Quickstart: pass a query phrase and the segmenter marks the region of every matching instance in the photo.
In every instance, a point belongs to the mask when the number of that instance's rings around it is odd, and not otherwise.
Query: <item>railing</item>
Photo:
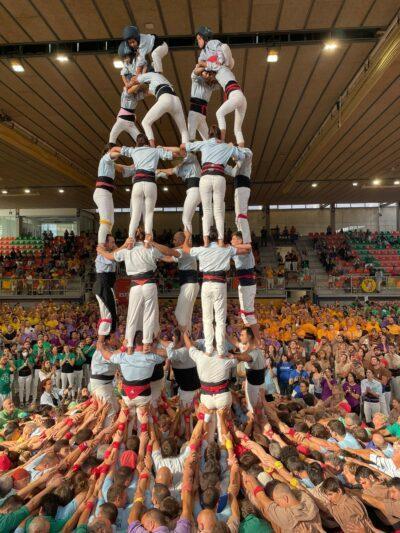
[[[385,275],[381,278],[373,276],[363,275],[348,275],[335,276],[332,275],[329,277],[328,288],[337,292],[358,293],[372,294],[383,293],[396,292],[400,293],[400,276]]]
[[[78,277],[74,278],[47,279],[35,278],[31,279],[21,278],[0,278],[0,296],[63,296],[70,297],[71,295],[82,294],[83,285],[82,284],[82,280]]]

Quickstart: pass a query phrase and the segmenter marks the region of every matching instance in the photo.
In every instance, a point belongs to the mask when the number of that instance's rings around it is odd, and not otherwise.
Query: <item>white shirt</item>
[[[377,468],[382,472],[386,474],[391,478],[396,477],[400,477],[400,468],[396,467],[394,463],[393,459],[387,458],[383,458],[375,454],[371,454],[370,457],[371,462],[374,463]]]
[[[230,378],[231,368],[237,367],[237,359],[227,359],[219,357],[215,350],[210,356],[204,352],[193,347],[189,349],[189,356],[195,361],[200,381],[207,383],[218,383]]]
[[[163,457],[160,450],[156,450],[152,452],[152,457],[154,465],[156,471],[160,468],[165,466],[169,468],[170,471],[173,476],[173,489],[179,491],[182,487],[182,481],[184,464],[185,460],[190,453],[190,449],[188,445],[183,452],[179,455],[175,457]]]
[[[180,369],[185,369],[192,368],[196,366],[193,360],[189,354],[189,350],[185,347],[178,348],[174,348],[172,342],[166,349],[168,359],[171,361],[173,368]]]
[[[155,248],[145,248],[144,244],[140,242],[136,242],[132,250],[124,249],[114,252],[114,257],[115,261],[120,262],[124,260],[127,274],[131,276],[146,273],[144,272],[155,271],[157,266],[156,261],[164,256]]]
[[[53,390],[52,393],[50,393],[46,391],[43,392],[40,399],[40,405],[49,405],[53,407],[57,406],[61,400],[61,399],[57,391]],[[53,397],[56,401],[56,405],[53,401]]]
[[[237,253],[235,248],[231,246],[225,247],[220,247],[217,243],[213,242],[207,247],[194,247],[190,249],[190,255],[198,259],[199,263],[199,268],[201,272],[205,272],[228,271],[230,268],[230,261]]]
[[[265,368],[265,361],[264,354],[261,349],[255,348],[249,352],[250,357],[252,357],[252,362],[245,362],[245,368],[250,369],[256,370],[260,370]]]
[[[96,273],[106,273],[115,272],[116,268],[116,262],[105,258],[100,254],[96,256],[95,265]]]
[[[172,152],[164,150],[162,147],[158,147],[154,148],[149,146],[144,146],[135,148],[123,146],[121,149],[121,155],[124,156],[129,157],[133,160],[134,166],[137,169],[145,170],[155,172],[157,169],[159,159],[166,160],[172,160],[173,156]]]

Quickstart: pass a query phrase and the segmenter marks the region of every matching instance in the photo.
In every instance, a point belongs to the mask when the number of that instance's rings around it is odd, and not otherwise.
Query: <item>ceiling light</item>
[[[163,189],[164,192],[168,192],[168,187],[166,186],[164,186]]]
[[[12,63],[11,67],[14,72],[18,72],[19,73],[24,72],[25,69],[24,68],[21,63]]]
[[[122,69],[124,65],[123,61],[119,60],[120,59],[115,59],[113,62],[114,67],[117,69]]]
[[[125,188],[126,193],[127,192],[130,192],[130,188]]]
[[[279,57],[278,55],[278,51],[276,50],[269,50],[267,57],[267,62],[272,63],[273,63],[277,62]]]
[[[376,186],[381,184],[381,180],[377,178],[378,179],[374,179],[373,181],[373,185],[374,185]]]
[[[61,188],[57,191],[62,194],[63,193],[65,192],[64,189]]]
[[[63,54],[59,54],[56,56],[56,60],[62,63],[70,61],[69,60],[69,59],[67,55]]]
[[[29,189],[24,189],[24,191],[27,195],[28,194],[32,191]]]
[[[318,186],[318,183],[314,182],[313,184],[312,182],[312,187],[315,188]]]
[[[150,22],[146,23],[145,24],[145,28],[149,30],[152,29],[154,29],[154,23]]]
[[[332,40],[325,42],[324,47],[323,49],[326,51],[331,51],[335,50],[338,46],[337,42]]]
[[[2,194],[5,194],[3,195],[8,194],[8,191],[6,190],[2,190]]]
[[[395,180],[394,183],[394,185],[400,185],[400,181],[399,180]]]
[[[357,187],[358,186],[358,182],[354,182],[352,183],[353,187]]]

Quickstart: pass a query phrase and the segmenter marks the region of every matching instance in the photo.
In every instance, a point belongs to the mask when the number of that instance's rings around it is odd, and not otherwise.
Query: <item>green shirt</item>
[[[260,519],[254,515],[250,514],[240,523],[239,529],[239,533],[273,533],[273,529],[267,521]]]
[[[28,416],[26,412],[22,410],[15,408],[10,415],[5,410],[1,410],[0,413],[0,429],[3,429],[7,424],[10,421],[22,418],[24,418]],[[0,528],[0,532],[2,532],[1,527]]]
[[[387,431],[391,434],[390,435],[394,436],[398,438],[400,437],[400,425],[397,421],[393,424],[386,427]]]
[[[0,367],[0,394],[5,395],[9,394],[11,392],[10,381],[11,371],[9,365],[7,364],[5,368]]]
[[[11,513],[4,514],[0,514],[0,529],[1,533],[12,533],[18,526],[30,513],[26,506],[22,506],[21,508]]]
[[[87,533],[88,531],[88,526],[84,524],[82,524],[76,527],[78,528],[75,529],[75,533]]]
[[[50,525],[50,533],[56,533],[60,532],[68,521],[68,519],[57,520],[53,517],[49,516],[42,516]],[[33,517],[27,520],[24,531],[27,532],[30,524],[33,519]]]
[[[17,370],[23,366],[25,362],[25,359],[21,357],[22,358],[17,358],[15,361],[15,365],[17,369]],[[34,357],[30,355],[26,358],[26,362],[30,364],[32,367],[35,363],[35,361]]]
[[[96,347],[92,345],[85,345],[82,347],[82,351],[85,356],[87,360],[90,360],[96,350]]]

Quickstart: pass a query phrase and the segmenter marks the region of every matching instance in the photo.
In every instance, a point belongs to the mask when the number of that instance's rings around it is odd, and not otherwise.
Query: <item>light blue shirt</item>
[[[233,258],[234,263],[237,270],[239,270],[246,269],[246,270],[254,268],[255,264],[255,260],[252,251],[250,253],[243,255],[235,255]]]
[[[190,255],[197,258],[199,262],[199,268],[201,272],[205,272],[228,271],[230,268],[230,262],[231,258],[235,257],[237,252],[235,248],[231,246],[225,247],[220,247],[217,243],[213,242],[207,247],[194,247],[190,249]]]
[[[116,370],[116,366],[108,361],[109,360],[104,359],[100,351],[96,350],[92,356],[91,365],[91,371],[92,377],[98,375],[105,375],[110,376],[110,380],[114,375]]]
[[[149,92],[155,96],[156,96],[156,89],[161,85],[168,85],[173,91],[173,86],[162,74],[153,72],[146,72],[148,73],[141,74],[137,76],[137,81],[142,84],[149,84]]]
[[[122,375],[125,380],[130,381],[134,381],[150,379],[153,373],[155,365],[164,362],[164,359],[156,354],[150,353],[137,352],[135,351],[131,356],[126,353],[120,352],[112,355],[110,359],[112,363],[120,365]]]
[[[96,273],[106,273],[115,272],[116,270],[116,262],[112,260],[107,259],[101,255],[97,255],[95,262],[95,265]]]
[[[108,153],[106,153],[106,154],[102,156],[99,162],[98,169],[98,177],[108,177],[112,179],[115,179],[115,164]]]
[[[200,177],[201,173],[201,168],[197,158],[193,153],[188,153],[179,166],[174,167],[174,173],[184,181],[185,181],[189,178],[196,177]]]
[[[207,162],[210,163],[219,164],[225,166],[232,157],[238,160],[242,160],[245,158],[245,154],[241,148],[230,145],[224,142],[219,142],[214,138],[203,141],[197,141],[186,143],[185,147],[187,152],[194,152],[201,151],[201,157],[202,165]]]
[[[132,158],[135,168],[152,172],[156,172],[159,160],[159,159],[166,160],[172,160],[173,156],[172,152],[167,151],[160,147],[156,148],[145,146],[136,148],[123,146],[121,149],[121,155]]]
[[[192,82],[191,87],[191,97],[200,99],[209,102],[211,97],[214,90],[221,90],[218,84],[210,84],[205,81],[202,77],[197,75],[192,71],[191,78]]]
[[[355,438],[354,436],[347,432],[343,440],[338,442],[338,446],[342,449],[347,449],[345,448],[354,449],[359,449],[363,448],[361,446]]]

